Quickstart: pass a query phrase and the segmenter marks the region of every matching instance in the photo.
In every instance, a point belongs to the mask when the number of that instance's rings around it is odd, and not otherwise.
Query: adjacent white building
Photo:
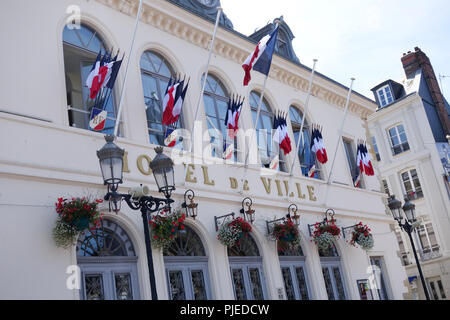
[[[410,52],[402,57],[406,78],[400,81],[387,80],[372,89],[379,105],[377,112],[369,116],[369,126],[383,183],[386,193],[392,195],[402,201],[407,194],[413,200],[421,226],[414,233],[415,245],[417,249],[430,296],[434,299],[450,299],[449,257],[450,195],[449,174],[450,147],[448,141],[450,107],[442,95],[429,59],[418,47],[414,52]],[[410,299],[424,299],[425,297],[408,235],[397,228],[396,232],[400,247],[400,254],[407,271],[410,287]]]
[[[123,204],[120,214],[110,213],[105,205],[101,232],[86,233],[71,250],[57,248],[51,234],[57,216],[53,205],[59,197],[105,196],[105,191],[96,153],[104,144],[104,133],[112,133],[125,74],[124,64],[107,108],[108,118],[104,132],[88,130],[90,108],[84,83],[100,48],[125,51],[130,64],[119,137],[115,143],[126,150],[122,192],[140,184],[149,185],[152,195],[158,195],[149,166],[156,145],[163,144],[165,128],[161,124],[161,101],[169,78],[177,73],[191,77],[180,126],[189,130],[193,124],[217,9],[220,1],[145,0],[133,53],[128,52],[139,0],[106,0],[14,1],[2,1],[0,13],[0,38],[5,47],[0,64],[0,217],[0,299],[152,299],[141,215]],[[243,145],[236,141],[237,151],[231,164],[222,164],[220,148],[207,149],[213,131],[198,130],[194,134],[202,137],[203,144],[194,148],[195,154],[186,168],[180,161],[176,166],[176,190],[172,197],[180,207],[186,189],[194,190],[199,209],[197,220],[186,219],[187,230],[179,236],[180,246],[165,252],[152,250],[159,299],[362,299],[360,284],[376,284],[368,295],[376,299],[404,299],[407,292],[406,273],[398,254],[399,248],[394,231],[395,222],[385,209],[385,196],[377,177],[364,177],[360,188],[354,187],[357,140],[368,136],[366,118],[379,116],[375,102],[355,92],[352,93],[342,141],[338,140],[348,88],[319,73],[314,78],[309,113],[303,114],[311,70],[299,62],[292,49],[293,34],[284,20],[280,27],[280,38],[265,92],[259,129],[270,129],[275,111],[288,113],[289,136],[298,139],[302,116],[306,117],[306,144],[296,156],[293,152],[281,160],[280,170],[261,176],[261,169],[275,153],[260,134],[258,162],[245,171],[243,164],[245,158]],[[235,93],[245,98],[241,121],[243,131],[250,129],[264,78],[255,71],[249,88],[242,86],[243,72],[241,65],[260,39],[274,28],[273,22],[249,37],[234,30],[230,21],[223,16],[217,35],[207,83],[198,118],[203,128],[222,128],[227,100]],[[349,235],[335,242],[336,251],[322,257],[311,239],[309,225],[322,221],[328,208],[336,212],[337,226],[344,228],[362,222],[370,226],[375,240],[375,247],[368,252],[348,245]],[[235,212],[238,216],[245,196],[252,199],[256,217],[251,236],[241,248],[227,249],[217,239],[214,217]],[[278,254],[276,243],[267,237],[266,221],[284,217],[291,203],[298,205],[300,215],[301,251],[287,255]],[[337,143],[341,143],[331,183],[327,184],[331,162],[318,167],[314,179],[305,175],[315,160],[309,151],[309,128],[314,123],[321,124],[330,159]],[[429,141],[425,139],[422,145],[411,143],[411,147],[421,151],[425,169],[442,180],[436,170],[440,160],[423,146]],[[446,206],[427,202],[430,220],[444,228]],[[447,196],[437,181],[421,179],[426,198]],[[67,285],[75,269],[80,266],[81,289],[75,289]],[[439,242],[441,255],[448,251],[443,239]],[[294,160],[294,177],[289,177],[288,166]],[[420,177],[429,173],[413,163]],[[187,141],[183,140],[176,148],[187,150]],[[400,188],[399,180],[389,178],[389,182]],[[436,226],[436,235],[445,236]]]

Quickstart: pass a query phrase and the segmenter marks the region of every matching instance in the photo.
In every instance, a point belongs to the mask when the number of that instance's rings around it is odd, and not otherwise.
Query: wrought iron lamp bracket
[[[252,225],[256,217],[254,217],[255,211],[251,207],[253,203],[251,199],[247,197],[248,198],[244,198],[242,202],[242,208],[240,211],[240,212],[244,217],[245,220],[250,222]],[[248,208],[249,209],[245,210],[245,205]]]
[[[148,196],[144,196],[138,199],[134,199],[131,195],[127,194],[121,194],[113,191],[109,191],[104,198],[106,202],[112,200],[119,201],[125,200],[125,201],[132,210],[140,210],[144,208],[146,209],[147,213],[153,213],[158,211],[167,206],[170,212],[170,204],[174,202],[174,200],[165,198],[165,199]]]

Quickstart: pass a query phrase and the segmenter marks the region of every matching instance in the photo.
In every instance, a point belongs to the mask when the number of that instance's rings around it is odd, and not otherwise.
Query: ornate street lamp
[[[152,197],[145,194],[149,191],[143,188],[141,192],[134,192],[130,194],[121,194],[117,192],[119,185],[123,183],[123,156],[125,151],[117,146],[114,142],[115,136],[108,135],[104,137],[107,142],[105,146],[97,152],[104,182],[108,187],[108,192],[104,198],[113,208],[112,210],[117,213],[120,209],[120,205],[123,199],[132,210],[140,210],[142,215],[146,247],[152,297],[152,300],[158,300],[157,295],[150,236],[148,214],[157,212],[163,208],[167,208],[170,212],[170,204],[175,201],[170,198],[172,193],[175,189],[174,178],[173,161],[168,157],[163,154],[163,148],[159,147],[155,148],[157,155],[150,165],[154,175],[159,191],[164,194],[165,199]]]
[[[194,219],[195,221],[197,214],[198,216],[198,203],[194,202],[195,195],[194,191],[189,189],[185,192],[184,197],[184,202],[181,207],[185,209],[186,216],[188,216]],[[189,199],[189,204],[188,202]]]
[[[172,159],[163,154],[163,147],[156,147],[155,149],[157,156],[151,161],[150,166],[156,181],[159,191],[164,194],[167,199],[171,198],[171,194],[175,189],[175,184],[174,171],[173,166],[174,164]]]
[[[412,249],[421,280],[425,295],[427,300],[430,300],[430,298],[424,277],[422,271],[419,260],[413,240],[412,235],[413,231],[418,225],[416,221],[415,210],[415,205],[410,201],[408,197],[405,197],[405,203],[403,207],[400,201],[395,198],[395,195],[392,195],[389,200],[388,206],[394,218],[398,223],[401,229],[405,231],[409,236],[410,241]],[[403,217],[402,210],[406,216],[405,222],[403,224]]]

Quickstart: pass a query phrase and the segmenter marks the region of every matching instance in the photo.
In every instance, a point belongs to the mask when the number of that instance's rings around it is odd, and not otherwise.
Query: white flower
[[[356,241],[357,244],[364,250],[369,250],[373,248],[374,244],[374,240],[372,235],[364,236],[364,234],[360,234]]]
[[[317,244],[318,248],[322,250],[326,250],[330,248],[333,245],[335,237],[331,234],[329,232],[325,232],[314,238],[315,243]]]

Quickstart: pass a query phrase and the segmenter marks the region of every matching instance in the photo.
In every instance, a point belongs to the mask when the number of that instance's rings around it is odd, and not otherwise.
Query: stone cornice
[[[153,0],[152,2],[144,1],[141,18],[143,22],[204,49],[208,50],[211,37],[210,32],[204,32],[211,29],[211,22],[197,17],[191,13],[164,0]],[[223,28],[219,28],[214,48],[214,53],[241,65],[254,48],[254,43],[244,37]],[[300,91],[307,92],[309,83],[310,71],[278,56],[274,56],[272,67],[269,77]],[[344,109],[348,90],[323,77],[316,76],[312,89],[312,95],[330,104]],[[376,104],[353,93],[349,106],[349,111],[364,119],[376,111]],[[136,16],[139,2],[138,0],[95,0],[129,16]]]

